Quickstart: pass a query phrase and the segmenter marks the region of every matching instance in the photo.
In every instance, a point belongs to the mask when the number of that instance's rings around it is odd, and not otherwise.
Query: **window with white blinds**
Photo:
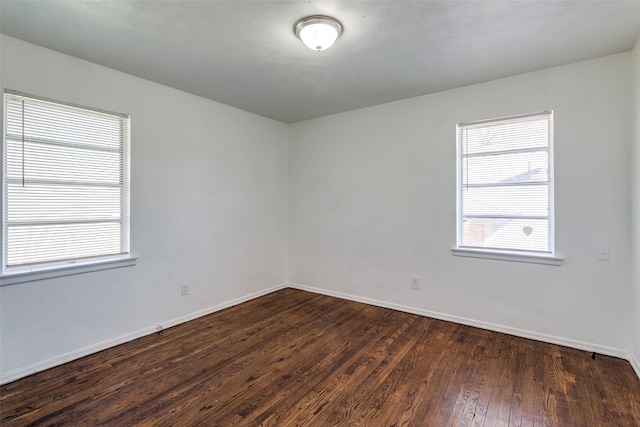
[[[468,123],[458,124],[458,248],[501,251],[539,255],[553,255],[553,177],[552,140],[553,128],[551,111],[533,114]]]
[[[129,251],[129,116],[72,106],[7,91],[4,96],[3,207],[3,272],[28,271],[125,256]]]

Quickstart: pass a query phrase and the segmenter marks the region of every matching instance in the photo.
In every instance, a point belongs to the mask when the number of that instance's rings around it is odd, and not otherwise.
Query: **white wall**
[[[640,377],[640,40],[638,40],[634,49],[631,53],[633,63],[632,68],[633,84],[632,99],[632,107],[631,111],[632,115],[632,156],[631,158],[633,175],[632,186],[632,224],[633,234],[632,269],[634,294],[633,298],[635,319],[631,328],[632,338],[632,362],[637,373]]]
[[[137,266],[1,287],[0,371],[4,381],[153,330],[156,324],[169,324],[262,292],[285,281],[287,145],[286,125],[11,38],[1,36],[1,87],[72,103],[130,114],[132,122],[131,230],[132,250],[139,258]],[[181,297],[179,286],[183,281],[190,284],[190,296]]]
[[[310,289],[618,355],[631,350],[640,357],[640,263],[634,262],[640,255],[640,121],[638,117],[640,47],[631,52],[294,124],[288,126],[49,50],[1,36],[0,87],[132,115],[132,249],[140,258],[137,266],[0,287],[0,383],[153,330],[157,323],[166,326],[263,293],[288,281]],[[455,123],[547,109],[555,110],[557,250],[566,260],[560,267],[455,257],[449,252],[455,241]],[[594,259],[597,244],[611,247],[609,263]],[[410,275],[422,276],[422,291],[411,291],[409,281]],[[635,78],[635,110],[629,111],[631,77]],[[179,296],[179,283],[190,283],[191,296]],[[635,186],[632,211],[630,182],[633,164]],[[634,160],[629,163],[633,127]],[[633,214],[635,237],[629,237]]]
[[[630,228],[630,118],[629,107],[630,57],[627,53],[527,74],[293,124],[289,129],[289,281],[301,287],[376,303],[611,354],[627,356],[631,323]],[[566,261],[560,267],[452,256],[456,225],[456,123],[549,109],[555,111],[556,248]],[[610,246],[610,262],[595,260],[597,244]],[[409,288],[412,274],[422,277],[422,290],[414,291]]]

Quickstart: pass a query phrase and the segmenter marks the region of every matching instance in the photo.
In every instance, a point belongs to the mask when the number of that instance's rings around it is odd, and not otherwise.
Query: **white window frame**
[[[2,160],[3,164],[2,189],[2,267],[0,281],[1,286],[95,271],[135,265],[136,258],[130,255],[130,248],[130,119],[128,115],[100,110],[58,101],[6,89],[3,94],[3,140]],[[9,182],[7,170],[7,140],[8,126],[6,117],[7,111],[7,101],[9,97],[13,98],[18,97],[24,98],[28,102],[32,100],[38,103],[45,103],[56,106],[62,109],[72,109],[89,114],[106,115],[122,119],[121,137],[122,145],[120,152],[119,170],[121,183],[120,210],[120,251],[112,253],[93,256],[69,258],[14,265],[9,265],[8,231],[9,223],[8,215],[10,207],[8,203],[8,194]],[[61,223],[69,223],[67,218]]]
[[[457,184],[457,191],[456,246],[452,249],[453,255],[477,258],[481,258],[554,265],[561,265],[563,259],[557,255],[555,248],[554,193],[553,114],[552,110],[470,122],[459,123],[456,128],[457,166],[456,172]],[[477,126],[484,126],[512,121],[534,118],[547,117],[549,121],[548,160],[548,214],[547,218],[548,224],[548,251],[534,251],[526,249],[500,248],[492,248],[463,244],[463,238],[465,213],[463,203],[463,178],[464,174],[463,168],[463,154],[461,144],[462,133],[465,129]],[[488,188],[498,187],[498,183],[483,185]],[[495,154],[499,156],[502,150],[495,150]],[[505,149],[503,153],[507,154],[511,150]],[[518,218],[506,215],[505,218]]]

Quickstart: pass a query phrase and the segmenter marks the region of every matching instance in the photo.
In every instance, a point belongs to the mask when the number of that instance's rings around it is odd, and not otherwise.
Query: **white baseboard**
[[[560,337],[498,324],[491,323],[414,307],[397,304],[379,300],[322,289],[289,282],[288,287],[343,299],[391,309],[447,321],[525,338],[564,346],[596,353],[625,359],[630,361],[640,378],[640,365],[630,359],[630,353],[626,350]]]
[[[540,333],[511,327],[413,307],[307,286],[294,283],[284,283],[238,298],[158,324],[150,326],[61,355],[6,372],[0,373],[0,385],[8,383],[27,376],[86,356],[157,332],[159,326],[164,329],[240,304],[287,287],[348,300],[443,320],[531,339],[621,358],[628,360],[640,379],[640,362],[635,355],[625,350]]]
[[[638,358],[635,354],[632,353],[631,352],[627,358],[635,371],[638,377],[640,378],[640,362]]]
[[[160,329],[165,329],[248,301],[287,287],[284,283],[241,297],[195,312],[173,319],[150,326],[107,340],[61,355],[41,361],[9,371],[0,373],[0,385],[8,383],[27,376],[89,355],[136,339],[141,337],[155,333]]]

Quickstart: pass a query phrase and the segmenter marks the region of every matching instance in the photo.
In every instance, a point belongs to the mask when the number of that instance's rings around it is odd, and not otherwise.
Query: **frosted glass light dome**
[[[338,21],[333,18],[325,16],[309,16],[298,21],[295,26],[295,33],[297,37],[301,39],[306,46],[313,50],[320,51],[329,48],[342,33],[342,26]]]

